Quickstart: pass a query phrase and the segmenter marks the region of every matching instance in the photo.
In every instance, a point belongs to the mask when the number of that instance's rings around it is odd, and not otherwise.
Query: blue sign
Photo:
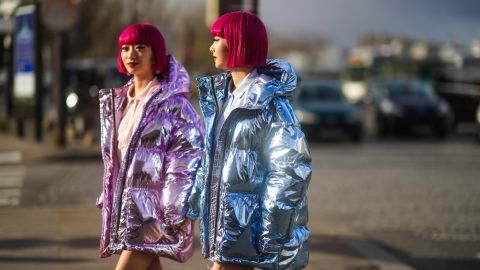
[[[15,19],[14,63],[14,95],[18,98],[33,98],[35,94],[35,46],[35,5],[30,5],[18,8]]]

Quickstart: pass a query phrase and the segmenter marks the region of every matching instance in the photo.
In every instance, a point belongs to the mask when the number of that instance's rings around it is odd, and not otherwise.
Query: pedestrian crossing
[[[11,164],[17,164],[21,162],[22,160],[22,153],[19,151],[3,151],[5,152],[0,152],[0,165]]]
[[[21,163],[22,159],[21,151],[10,151],[8,152],[0,152],[0,206],[15,206],[20,204],[21,192],[26,172],[26,167]]]

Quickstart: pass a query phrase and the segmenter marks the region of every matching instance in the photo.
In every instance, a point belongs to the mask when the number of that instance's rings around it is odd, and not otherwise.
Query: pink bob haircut
[[[153,68],[155,73],[159,74],[167,70],[167,60],[166,47],[164,39],[161,33],[158,28],[151,24],[147,23],[140,23],[131,25],[125,28],[120,35],[118,41],[118,45],[117,68],[120,73],[127,74],[127,71],[123,63],[121,56],[121,49],[123,45],[128,44],[128,45],[139,44],[150,46],[152,48],[154,59],[153,58],[154,63]]]
[[[268,41],[267,32],[264,23],[255,15],[248,12],[236,11],[234,12],[226,13],[217,19],[211,27],[210,32],[213,37],[218,36],[226,39],[228,51],[227,62],[226,64],[227,68],[231,68],[249,66],[265,66],[268,50]]]

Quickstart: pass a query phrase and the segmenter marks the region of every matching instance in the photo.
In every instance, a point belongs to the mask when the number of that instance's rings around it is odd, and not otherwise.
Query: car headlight
[[[399,115],[403,114],[403,112],[399,106],[390,101],[385,99],[380,102],[380,110],[385,114],[395,115]]]
[[[295,113],[297,117],[299,122],[302,124],[306,124],[313,125],[318,123],[319,121],[318,117],[313,113],[307,111],[301,110],[295,110]]]
[[[448,104],[445,102],[441,102],[438,106],[437,110],[438,114],[443,115],[444,115],[448,114],[450,109],[449,108]]]
[[[480,103],[477,107],[477,111],[476,115],[477,123],[480,124]]]
[[[367,92],[367,88],[365,83],[363,82],[349,81],[348,82],[344,82],[342,86],[344,95],[350,102],[354,103],[358,102],[366,96]]]
[[[68,108],[68,109],[72,110],[76,108],[77,105],[79,100],[78,95],[74,92],[72,92],[68,94],[65,101]]]

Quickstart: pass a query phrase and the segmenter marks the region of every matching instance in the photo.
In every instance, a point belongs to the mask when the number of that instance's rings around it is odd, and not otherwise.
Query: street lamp
[[[62,147],[66,144],[65,128],[66,129],[65,95],[63,87],[64,87],[64,69],[63,44],[62,34],[74,25],[78,17],[78,8],[72,0],[45,0],[42,5],[42,19],[45,25],[54,32],[53,44],[52,49],[54,85],[53,86],[53,91],[56,97],[55,100],[57,108],[58,122],[58,139],[57,144]],[[66,105],[75,103],[76,106],[75,98],[72,96]]]

